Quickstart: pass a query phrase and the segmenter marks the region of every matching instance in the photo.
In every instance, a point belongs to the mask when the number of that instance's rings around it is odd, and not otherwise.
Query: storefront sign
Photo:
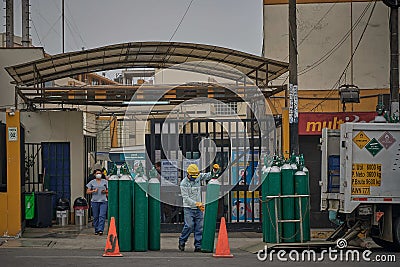
[[[374,112],[344,112],[322,113],[306,112],[304,113],[299,113],[299,135],[321,135],[323,128],[336,129],[340,129],[340,124],[347,122],[370,122],[374,120],[376,113]]]

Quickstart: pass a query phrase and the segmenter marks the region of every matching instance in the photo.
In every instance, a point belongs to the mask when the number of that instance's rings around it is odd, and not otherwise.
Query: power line
[[[299,76],[304,74],[312,70],[320,65],[328,59],[335,51],[341,47],[350,35],[352,31],[356,28],[361,21],[361,20],[365,15],[372,2],[370,2],[364,9],[362,13],[358,18],[355,23],[350,30],[346,32],[346,33],[332,48],[316,61],[309,66],[305,68],[298,73]],[[283,79],[282,86],[288,80],[289,76],[288,75]],[[332,5],[330,9],[326,12],[324,16],[326,16],[332,9],[334,5]],[[322,17],[314,27],[313,29],[322,21],[323,17]],[[311,34],[312,30],[308,33],[306,37],[307,37]],[[303,42],[305,41],[305,37],[302,41]]]
[[[322,20],[326,18],[329,13],[330,13],[333,8],[337,3],[338,2],[336,2],[331,5],[331,6],[327,11],[319,20],[309,32],[310,33],[306,34],[307,35],[303,37],[298,46],[301,46],[303,43],[311,34],[317,27],[322,21]],[[287,55],[286,59],[288,57]]]
[[[359,39],[359,40],[351,56],[349,61],[346,66],[339,78],[337,82],[334,84],[332,88],[328,93],[324,99],[315,106],[315,107],[310,110],[313,111],[319,106],[326,101],[327,101],[330,96],[338,86],[339,85],[342,78],[346,72],[351,63],[356,52],[362,40],[368,26],[373,13],[376,6],[377,0],[375,0],[367,21]]]
[[[41,46],[44,47],[43,42],[42,44],[41,38],[40,38],[34,22],[33,19],[31,19],[33,27],[34,30]]]
[[[75,28],[75,32],[79,35],[78,36],[82,42],[82,43],[86,48],[87,46],[87,44],[83,38],[79,30],[79,27],[76,25],[75,20],[72,14],[74,13],[70,10],[70,9],[66,1],[65,4],[67,8],[68,12],[69,10],[69,15],[71,18],[72,23],[71,24],[72,27]],[[67,21],[68,23],[68,19],[67,17]]]
[[[192,4],[194,0],[191,0],[185,12],[177,26],[175,30],[171,36],[169,40],[170,41],[172,40],[178,30],[182,23]]]
[[[58,32],[54,30],[54,28],[58,22],[61,18],[61,15],[53,24],[51,27],[46,33],[43,38],[43,42],[44,41],[52,30],[53,30],[58,34],[59,34]]]
[[[66,22],[67,27],[70,31],[72,36],[73,42],[74,40],[75,45],[77,48],[77,50],[80,50],[80,47],[77,41],[75,36],[72,32],[72,29],[70,25],[68,20],[66,20],[67,24]]]
[[[354,25],[352,25],[351,29],[347,31],[345,35],[340,39],[338,43],[337,43],[326,53],[319,59],[306,68],[300,71],[299,70],[299,75],[302,75],[312,70],[320,65],[324,62],[338,49],[344,44],[347,39],[358,25],[361,21],[364,16],[372,3],[373,2],[369,2],[367,6],[365,8],[362,13],[359,17]]]
[[[298,45],[299,48],[303,43],[311,34],[317,27],[327,16],[331,11],[333,8],[338,2],[334,2],[324,15],[319,19],[317,23],[315,23],[311,30],[302,38]],[[288,54],[283,60],[286,60],[289,56]]]

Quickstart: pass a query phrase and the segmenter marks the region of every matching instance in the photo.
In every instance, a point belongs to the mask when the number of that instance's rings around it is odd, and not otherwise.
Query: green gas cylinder
[[[133,202],[132,198],[133,194],[132,195],[133,187],[133,180],[130,175],[124,175],[120,176],[119,183],[119,219],[118,223],[119,227],[119,231],[118,240],[120,248],[120,251],[127,252],[132,251],[132,235],[133,221],[132,223],[133,217]]]
[[[271,171],[271,167],[263,167],[262,172],[262,186],[261,184],[262,192],[262,204],[261,202],[262,208],[262,226],[263,238],[263,242],[270,242],[270,236],[271,222],[270,217],[268,213],[267,200],[268,184],[267,177],[270,171]]]
[[[294,195],[294,171],[291,165],[286,163],[281,167],[282,183],[282,195],[285,196],[290,195]],[[282,216],[283,220],[294,220],[295,218],[294,202],[294,198],[282,198]],[[283,242],[287,242],[290,243],[295,242],[295,223],[285,222],[283,225]]]
[[[160,239],[161,217],[160,194],[160,183],[157,177],[157,173],[153,167],[149,174],[150,179],[148,184],[149,196],[148,200],[149,202],[149,213],[148,217],[149,223],[149,250],[160,250]]]
[[[300,225],[298,222],[296,225],[297,230],[296,237],[296,241],[300,242],[309,241],[310,239],[310,206],[309,197],[301,198],[301,211],[298,199],[295,203],[296,218],[299,219],[300,217],[300,212],[303,222],[302,221],[303,232],[303,240],[301,240],[300,229]],[[297,171],[295,174],[295,193],[299,195],[309,195],[309,186],[308,169],[304,166],[302,171]]]
[[[220,188],[220,182],[216,179],[211,179],[207,185],[206,198],[205,210],[204,215],[204,221],[201,248],[202,252],[209,252],[209,253],[213,252],[214,246],[214,242],[216,230],[216,225],[218,209],[218,203]]]
[[[108,181],[108,222],[112,221],[111,220],[111,216],[115,218],[115,224],[118,237],[119,235],[119,224],[118,226],[119,218],[119,212],[118,208],[119,196],[119,177],[116,175],[111,175],[111,176]]]
[[[269,242],[276,243],[280,242],[281,235],[282,231],[280,224],[276,224],[276,219],[281,219],[281,202],[279,198],[274,199],[268,199],[267,204],[267,210],[266,219],[270,221],[269,228]],[[281,195],[281,169],[277,166],[272,166],[267,176],[267,196],[277,196]]]
[[[134,210],[134,251],[147,251],[148,247],[148,190],[148,186],[147,179],[141,174],[137,174],[135,178],[134,187],[134,205],[135,203]]]

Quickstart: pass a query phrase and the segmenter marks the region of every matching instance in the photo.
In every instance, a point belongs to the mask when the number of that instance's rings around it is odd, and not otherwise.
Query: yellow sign
[[[381,186],[381,169],[383,165],[379,164],[354,163],[352,166],[352,195],[370,195],[370,186]]]
[[[352,186],[355,187],[376,186],[381,186],[381,179],[379,178],[352,178]]]
[[[370,138],[362,131],[361,131],[353,138],[353,142],[361,149],[365,147],[365,145],[367,145],[370,140]]]
[[[382,165],[380,164],[371,164],[359,163],[356,163],[352,164],[352,178],[368,178],[366,179],[376,178],[381,179],[382,172],[381,174]]]
[[[370,195],[370,188],[368,187],[353,187],[352,190],[352,195]]]

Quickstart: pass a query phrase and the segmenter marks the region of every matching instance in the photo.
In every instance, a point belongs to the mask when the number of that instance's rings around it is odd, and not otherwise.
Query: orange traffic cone
[[[230,258],[234,257],[233,256],[230,251],[230,247],[229,245],[226,227],[225,217],[222,217],[219,231],[217,243],[216,250],[215,254],[213,254],[213,257]]]
[[[119,257],[123,256],[120,252],[118,241],[115,224],[115,218],[113,217],[111,217],[110,225],[107,238],[104,254],[101,256],[106,257]]]

